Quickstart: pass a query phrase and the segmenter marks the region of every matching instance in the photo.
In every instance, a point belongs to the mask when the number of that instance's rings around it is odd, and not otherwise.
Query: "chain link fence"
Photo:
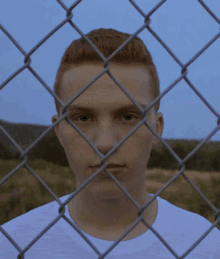
[[[150,17],[166,0],[160,1],[147,15],[142,11],[133,0],[128,0],[134,7],[144,18],[144,24],[132,35],[116,50],[106,59],[96,47],[71,20],[73,17],[72,10],[83,0],[78,0],[68,9],[61,0],[56,0],[66,12],[66,18],[47,35],[28,53],[26,53],[8,31],[0,24],[0,28],[24,56],[24,65],[16,71],[0,85],[0,90],[4,88],[10,81],[20,73],[27,68],[47,90],[62,106],[62,114],[59,119],[40,136],[24,151],[20,147],[4,128],[0,124],[0,128],[11,141],[21,154],[19,165],[0,181],[0,186],[21,168],[24,167],[42,184],[60,205],[59,211],[59,215],[42,231],[38,235],[32,242],[28,244],[24,250],[21,250],[10,235],[0,226],[1,231],[19,252],[19,259],[24,258],[24,253],[62,217],[68,222],[97,254],[99,258],[103,258],[134,228],[142,221],[161,241],[176,258],[181,259],[187,256],[216,226],[220,221],[220,212],[194,184],[190,180],[184,173],[185,169],[185,162],[199,150],[220,128],[220,116],[197,90],[187,77],[187,67],[193,62],[210,46],[220,37],[220,32],[217,34],[196,54],[184,65],[152,29],[150,26],[151,21]],[[32,169],[28,164],[28,159],[27,154],[46,134],[54,129],[55,125],[59,124],[64,119],[81,135],[99,156],[102,160],[102,165],[100,169],[90,177],[78,188],[76,192],[72,193],[63,204],[59,199]],[[137,219],[105,253],[101,254],[99,251],[81,231],[64,215],[66,204],[73,198],[104,168],[109,176],[115,183],[129,198],[138,209]],[[76,99],[92,84],[106,72],[133,103],[138,107],[142,114],[141,120],[122,140],[117,143],[115,147],[104,156],[99,151],[80,129],[67,117],[69,113],[67,109],[72,102]],[[68,103],[63,103],[60,99],[32,68],[30,56],[48,39],[66,23],[68,23],[93,47],[104,63],[104,70],[78,92]],[[161,142],[174,157],[178,163],[178,172],[153,196],[151,200],[141,207],[120,183],[105,167],[107,158],[129,138],[143,123]],[[137,35],[145,29],[145,28],[153,35],[180,66],[181,68],[181,75],[162,93],[153,101],[148,104],[144,111],[136,101],[124,88],[109,71],[110,67],[109,61],[126,45]],[[185,179],[201,196],[215,212],[215,221],[212,225],[185,253],[180,258],[176,253],[166,242],[153,227],[148,224],[143,218],[144,211],[173,181],[177,179],[181,174]],[[177,83],[184,79],[191,88],[214,114],[218,118],[216,128],[195,148],[182,160],[177,155],[172,149],[155,131],[155,116],[153,124],[147,122],[146,114],[154,112],[154,104],[159,100],[177,84]],[[220,20],[207,6],[202,0],[197,0],[219,25]]]

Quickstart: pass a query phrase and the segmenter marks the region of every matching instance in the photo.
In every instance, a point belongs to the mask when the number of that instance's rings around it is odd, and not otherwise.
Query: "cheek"
[[[65,152],[69,163],[75,166],[74,163],[76,163],[80,165],[84,163],[86,159],[90,159],[94,152],[90,146],[87,142],[72,126],[67,123],[63,126],[62,131],[62,137],[63,139]]]
[[[148,129],[144,126],[141,127],[127,139],[121,146],[121,152],[124,154],[125,158],[132,161],[142,159],[146,159],[146,156],[150,153],[152,145],[152,134],[150,134]],[[146,128],[144,129],[143,127],[144,127]]]
[[[64,143],[64,147],[65,151],[75,151],[79,150],[80,143],[80,139],[82,138],[73,127],[66,122],[64,122],[61,128],[63,143]],[[82,144],[82,141],[81,142]]]

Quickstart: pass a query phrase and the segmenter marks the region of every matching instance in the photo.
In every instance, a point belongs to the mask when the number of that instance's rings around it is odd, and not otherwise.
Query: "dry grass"
[[[195,213],[199,214],[204,217],[212,223],[215,221],[214,216],[214,212],[207,203],[203,200],[198,192],[188,183],[184,177],[180,175],[177,179],[170,184],[159,196],[177,206]],[[220,209],[220,172],[200,172],[196,171],[186,170],[185,174],[189,179],[208,199],[217,209]],[[173,177],[178,171],[172,171],[160,169],[155,169],[149,170],[148,168],[147,173],[147,190],[151,193],[155,193],[163,187],[165,183]],[[217,188],[213,188],[214,181],[219,187]],[[217,226],[220,231],[220,226],[217,225]],[[219,190],[215,193],[215,189]],[[191,200],[191,204],[189,204],[189,200]],[[192,206],[196,204],[198,206]],[[215,200],[213,199],[215,196]]]

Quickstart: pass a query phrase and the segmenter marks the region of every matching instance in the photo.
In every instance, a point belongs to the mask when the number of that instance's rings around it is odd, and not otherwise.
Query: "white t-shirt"
[[[41,236],[25,253],[25,259],[46,259],[50,258],[57,259],[94,259],[98,258],[99,253],[101,254],[108,250],[116,241],[108,241],[96,238],[89,235],[82,231],[83,235],[88,238],[88,242],[94,245],[94,250],[83,238],[82,236],[61,217],[58,221]],[[212,225],[209,221],[199,215],[180,208],[157,196],[158,206],[158,213],[155,221],[152,226],[174,251],[179,256],[184,254]],[[59,204],[55,201],[39,207],[9,221],[1,226],[14,240],[18,247],[16,249],[0,230],[0,259],[16,259],[19,252],[19,248],[23,250],[50,224],[58,217]],[[133,239],[122,241],[113,248],[104,258],[109,259],[116,259],[120,258],[133,259],[143,258],[158,259],[174,259],[176,258],[152,231],[149,228],[145,233]],[[220,259],[220,232],[216,227],[184,258],[187,259]],[[67,204],[64,215],[74,224],[69,214]],[[62,203],[68,198],[70,194],[60,197]]]

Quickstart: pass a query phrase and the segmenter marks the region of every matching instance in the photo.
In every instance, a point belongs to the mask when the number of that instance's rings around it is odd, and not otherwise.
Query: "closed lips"
[[[106,166],[106,168],[110,168],[119,167],[124,167],[124,165],[116,164],[110,164]],[[91,166],[91,168],[99,168],[102,166],[100,165],[94,165],[96,166]]]
[[[114,167],[107,168],[110,172],[112,175],[117,176],[121,174],[125,167],[123,166],[118,167],[114,166]],[[104,171],[104,168],[103,171],[102,171],[98,174],[98,178],[103,179],[107,178],[110,179],[110,178],[107,173],[107,172]],[[99,168],[97,167],[92,169],[93,173],[97,172]]]

